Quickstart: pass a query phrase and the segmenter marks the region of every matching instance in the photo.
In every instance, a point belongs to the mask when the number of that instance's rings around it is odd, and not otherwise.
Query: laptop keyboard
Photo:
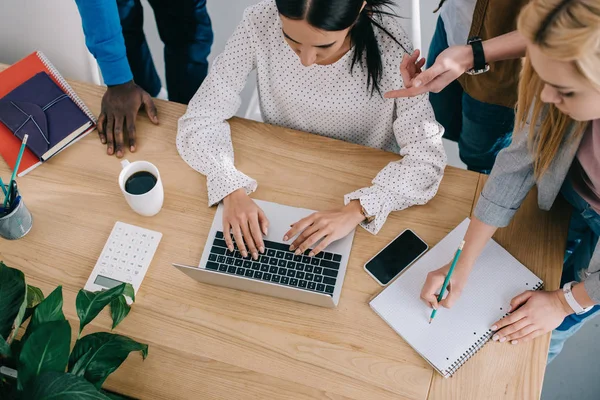
[[[206,269],[227,274],[242,276],[249,278],[331,295],[333,294],[342,258],[340,254],[322,252],[314,257],[308,257],[309,249],[302,255],[296,255],[289,250],[289,244],[275,242],[264,240],[265,252],[255,261],[250,256],[243,258],[236,244],[233,252],[227,250],[222,231],[218,231],[214,240],[206,267]]]

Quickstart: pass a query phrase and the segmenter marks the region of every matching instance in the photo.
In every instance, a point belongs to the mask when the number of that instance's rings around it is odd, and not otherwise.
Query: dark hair
[[[387,15],[397,17],[391,8],[393,1],[389,0],[366,0],[365,8],[361,11],[364,0],[276,0],[277,7],[280,14],[292,20],[305,20],[313,27],[327,31],[340,31],[351,27],[350,34],[352,42],[355,48],[351,69],[351,73],[357,63],[362,67],[363,61],[363,55],[366,51],[366,61],[368,73],[368,85],[371,89],[371,95],[376,91],[380,93],[379,83],[383,70],[383,65],[380,50],[374,30],[374,26],[383,31],[406,51],[398,40],[373,18],[377,16]]]

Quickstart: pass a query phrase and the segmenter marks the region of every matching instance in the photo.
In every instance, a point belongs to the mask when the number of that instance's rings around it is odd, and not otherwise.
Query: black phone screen
[[[385,285],[389,282],[428,249],[427,244],[423,241],[410,230],[406,230],[364,266],[381,284]]]

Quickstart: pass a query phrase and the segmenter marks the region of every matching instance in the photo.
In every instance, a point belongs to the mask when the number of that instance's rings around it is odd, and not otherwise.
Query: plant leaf
[[[22,339],[24,343],[28,337],[41,325],[48,322],[66,320],[62,310],[63,305],[62,286],[58,286],[49,296],[36,306],[32,318]]]
[[[18,399],[19,397],[17,391],[17,386],[14,382],[14,379],[4,377],[4,376],[0,375],[0,399]]]
[[[123,293],[124,296],[129,296],[127,297],[131,298],[132,302],[135,302],[135,292],[133,287],[130,283],[126,283],[125,286]]]
[[[10,343],[12,339],[11,333],[15,326],[14,332],[16,332],[21,323],[26,307],[26,286],[24,276],[22,272],[16,269],[10,268],[0,261],[0,311],[0,336]]]
[[[98,391],[93,385],[82,378],[68,373],[60,372],[48,372],[43,374],[30,385],[25,392],[23,398],[27,399],[46,400],[110,400],[108,397]]]
[[[13,340],[11,344],[10,343],[11,357],[6,365],[8,366],[15,369],[17,368],[17,361],[19,357],[22,348],[23,342],[20,340]]]
[[[126,300],[124,296],[120,296],[113,299],[110,304],[111,313],[112,321],[113,319],[113,324],[111,329],[113,329],[127,316],[131,309]]]
[[[27,308],[31,308],[36,306],[41,303],[44,299],[44,297],[43,293],[39,288],[32,286],[28,284],[27,287]]]
[[[27,284],[27,307],[23,318],[22,323],[29,319],[34,312],[37,306],[44,298],[43,292],[38,288]]]
[[[100,392],[112,400],[137,400],[133,398],[123,395],[122,395],[108,391],[108,390],[101,389]]]
[[[123,283],[110,289],[97,292],[91,292],[83,289],[79,291],[76,300],[77,313],[80,320],[80,325],[79,334],[81,334],[83,328],[97,316],[113,299],[122,295],[125,291],[127,286],[131,286],[132,285]]]
[[[26,341],[23,342],[23,346],[19,356],[18,368],[18,383],[19,389],[26,387],[41,374],[49,371],[64,372],[68,363],[69,357],[71,334],[71,329],[68,321],[63,320],[43,323],[36,328]]]
[[[0,337],[0,356],[6,357],[10,357],[11,355],[11,350],[10,346],[5,340],[5,339]]]
[[[92,383],[99,389],[109,375],[117,369],[125,360],[131,351],[140,351],[144,359],[148,356],[148,345],[137,342],[125,336],[104,332],[98,332],[84,337],[77,341],[69,359],[69,371],[75,375],[85,377],[85,379]]]

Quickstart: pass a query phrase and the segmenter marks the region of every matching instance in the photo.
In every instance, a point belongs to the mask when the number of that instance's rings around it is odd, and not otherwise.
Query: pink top
[[[600,213],[600,119],[591,122],[583,136],[576,158],[572,168],[572,177],[574,189],[585,201],[589,203],[596,212]]]

